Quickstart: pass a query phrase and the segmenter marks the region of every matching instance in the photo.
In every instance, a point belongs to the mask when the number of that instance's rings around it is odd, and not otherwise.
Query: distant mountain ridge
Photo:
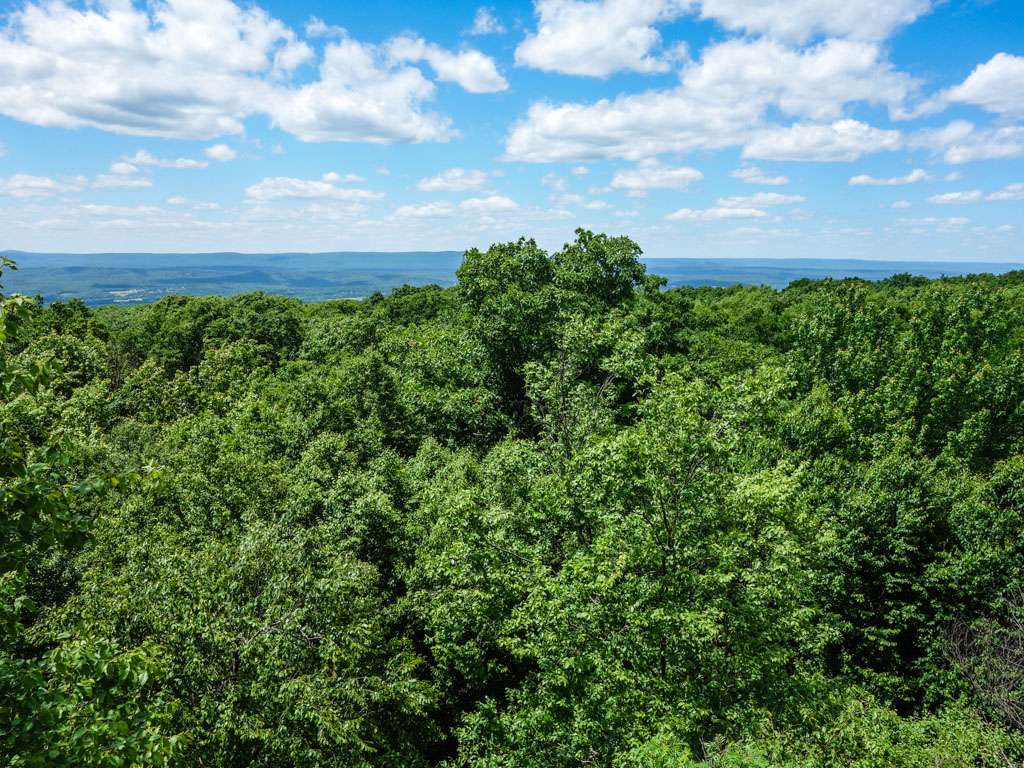
[[[41,296],[45,302],[79,298],[92,305],[147,302],[169,294],[227,295],[254,290],[291,296],[307,301],[365,297],[377,291],[386,293],[402,284],[451,286],[464,254],[460,251],[421,251],[387,252],[360,251],[259,253],[218,252],[200,253],[41,253],[7,250],[0,253],[18,262],[18,270],[3,275],[5,290]],[[666,278],[669,286],[787,285],[795,280],[856,277],[876,281],[900,272],[933,278],[976,273],[998,274],[1024,268],[1024,264],[984,262],[957,262],[838,259],[785,259],[761,258],[711,259],[681,258],[643,258],[649,272]]]
[[[125,260],[132,260],[132,267],[144,266],[150,268],[187,266],[198,267],[224,266],[237,268],[243,263],[248,266],[264,264],[293,269],[362,268],[369,266],[387,269],[455,263],[455,268],[462,260],[463,251],[414,251],[380,252],[361,251],[244,253],[238,252],[197,252],[179,253],[147,252],[141,253],[119,252],[78,253],[38,252],[7,250],[0,253],[16,260],[21,268],[72,266],[126,267]]]

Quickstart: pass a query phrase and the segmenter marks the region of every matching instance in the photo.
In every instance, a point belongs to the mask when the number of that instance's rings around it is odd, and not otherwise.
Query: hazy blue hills
[[[71,254],[4,251],[18,263],[18,269],[3,276],[5,290],[43,297],[46,302],[77,297],[93,305],[152,301],[168,294],[223,295],[256,291],[292,296],[308,301],[363,297],[378,291],[386,293],[399,285],[452,284],[463,254],[456,251],[426,252],[352,252],[251,254],[229,253],[117,253]],[[795,280],[856,277],[877,281],[898,273],[935,277],[983,273],[997,274],[1024,268],[1022,264],[967,262],[881,261],[842,259],[782,259],[760,258],[720,259],[679,258],[675,259],[644,259],[649,271],[666,277],[671,285],[717,286],[763,284],[781,288]]]
[[[451,284],[462,257],[462,252],[437,252],[370,253],[364,252],[245,254],[233,253],[191,253],[187,254],[125,253],[74,254],[5,252],[18,263],[18,270],[5,276],[5,289],[32,295],[42,295],[46,302],[77,297],[91,304],[148,302],[169,294],[226,295],[251,291],[263,291],[310,300],[364,297],[376,291],[387,292],[400,285]]]

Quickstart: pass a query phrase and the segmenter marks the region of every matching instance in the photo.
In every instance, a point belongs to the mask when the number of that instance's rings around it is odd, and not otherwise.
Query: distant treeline
[[[367,297],[376,292],[388,293],[401,286],[454,285],[463,254],[454,252],[357,252],[260,254],[214,253],[175,254],[167,253],[58,254],[5,252],[18,262],[18,271],[7,274],[7,287],[13,292],[39,297],[44,304],[78,298],[90,306],[129,305],[152,302],[169,295],[234,295],[242,293],[263,292],[311,301]],[[1024,266],[1007,263],[784,258],[685,258],[642,259],[647,269],[665,278],[667,287],[725,287],[735,285],[766,285],[782,289],[798,279],[857,278],[875,281],[903,273],[935,278],[980,273],[1001,274]]]
[[[878,282],[800,280],[784,288],[671,288],[647,272],[634,242],[578,230],[576,240],[550,255],[528,239],[466,252],[453,287],[405,287],[362,300],[309,304],[260,292],[223,297],[170,297],[131,309],[3,297],[0,384],[0,766],[431,766],[667,768],[956,768],[1021,765],[1024,747],[1024,273],[936,280],[900,275]]]

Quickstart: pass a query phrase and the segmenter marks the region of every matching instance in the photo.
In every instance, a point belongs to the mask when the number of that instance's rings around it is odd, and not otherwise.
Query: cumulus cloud
[[[270,87],[253,73],[270,73],[278,65],[295,64],[304,45],[284,25],[256,7],[242,8],[227,0],[207,0],[201,3],[174,0],[141,8],[125,2],[92,4],[79,8],[59,0],[42,4],[29,3],[8,17],[8,24],[0,33],[0,113],[38,125],[74,128],[87,126],[127,134],[200,138],[242,131],[242,120]]]
[[[961,164],[984,160],[1007,159],[1024,156],[1024,126],[1002,126],[979,129],[971,122],[964,120],[956,120],[943,127],[918,131],[909,141],[911,147],[927,149],[941,156],[944,161],[951,164]]]
[[[641,163],[633,169],[617,172],[612,179],[610,186],[615,189],[630,190],[665,189],[685,190],[691,183],[702,180],[704,175],[698,170],[688,167],[672,167],[662,165],[658,162],[649,160]]]
[[[457,204],[447,201],[438,201],[422,204],[412,204],[399,207],[395,212],[396,216],[406,218],[440,218],[453,216],[459,213],[491,214],[512,211],[518,209],[519,205],[508,197],[496,195],[483,198],[471,198],[464,200]]]
[[[25,174],[16,174],[8,177],[0,177],[0,197],[28,198],[49,196],[67,192],[80,191],[83,180],[77,179],[70,182],[58,181],[48,177]]]
[[[365,178],[355,173],[341,174],[332,171],[324,173],[321,177],[323,181],[333,184],[340,183],[356,183],[365,181]]]
[[[665,218],[670,221],[689,220],[709,221],[716,220],[763,218],[767,216],[766,211],[750,208],[724,207],[712,207],[705,209],[697,209],[683,208],[671,213],[667,214]]]
[[[952,164],[960,164],[982,160],[1007,159],[1024,156],[1024,127],[1014,126],[1007,126],[977,131],[966,140],[954,144],[946,149],[943,159]]]
[[[923,217],[919,218],[900,218],[897,223],[906,226],[912,227],[919,231],[923,231],[927,229],[933,230],[940,233],[953,233],[960,232],[966,225],[970,223],[970,219],[963,217],[950,217],[946,218],[932,217]]]
[[[734,170],[731,174],[732,177],[739,179],[748,184],[772,186],[781,186],[789,183],[789,178],[783,175],[768,175],[757,166],[747,165]]]
[[[112,174],[102,174],[96,177],[91,185],[96,188],[144,188],[151,187],[152,183],[149,179],[142,177],[114,173]]]
[[[990,194],[985,198],[990,201],[1024,200],[1024,183],[1013,183],[1008,185],[1001,190]]]
[[[472,212],[489,213],[514,210],[519,207],[516,202],[507,197],[499,195],[494,195],[483,198],[472,198],[462,201],[459,206],[462,210]]]
[[[493,9],[486,7],[480,7],[476,11],[472,25],[467,33],[474,36],[494,34],[502,34],[506,31],[504,26],[501,22],[494,14]]]
[[[947,103],[962,103],[978,106],[990,112],[1014,116],[1024,116],[1024,56],[1017,56],[1005,53],[998,53],[987,62],[977,66],[964,82],[944,92],[940,100]]]
[[[533,103],[524,118],[513,125],[506,139],[506,159],[539,162],[609,158],[640,159],[666,152],[685,152],[742,145],[767,129],[766,118],[771,109],[801,120],[840,121],[831,133],[848,134],[860,123],[842,119],[847,104],[859,102],[887,106],[894,115],[902,114],[904,102],[917,86],[912,78],[891,68],[877,44],[834,39],[800,52],[767,40],[732,40],[704,49],[700,62],[692,62],[683,69],[680,86],[600,100],[591,104],[575,103],[556,105],[545,102]],[[818,140],[831,129],[824,125],[814,132],[798,128],[789,137],[790,143],[803,138]],[[752,153],[747,157],[771,157]]]
[[[464,50],[457,53],[453,53],[419,38],[403,36],[391,40],[388,46],[388,52],[393,60],[400,63],[423,61],[430,65],[439,80],[454,82],[470,93],[489,93],[503,91],[508,88],[508,83],[498,71],[493,59],[476,50]]]
[[[718,206],[722,207],[746,209],[801,203],[805,201],[805,197],[798,195],[787,195],[771,192],[759,192],[753,195],[725,197],[718,200]]]
[[[983,198],[983,193],[979,190],[972,190],[968,191],[960,191],[934,195],[928,198],[928,201],[934,204],[958,204],[971,203],[979,201]]]
[[[782,40],[802,42],[819,35],[872,40],[884,39],[899,27],[910,23],[931,9],[932,0],[756,0],[699,0],[700,16],[706,19],[713,19],[727,29],[762,34]]]
[[[436,218],[453,216],[456,212],[457,208],[455,204],[447,201],[437,201],[423,204],[412,204],[400,206],[395,212],[396,216],[404,218]]]
[[[488,175],[485,171],[473,169],[465,169],[456,167],[444,171],[432,177],[421,179],[417,184],[417,189],[430,192],[442,191],[447,192],[458,192],[482,189],[487,183]]]
[[[602,77],[624,70],[646,73],[663,72],[669,68],[669,62],[660,50],[661,38],[654,25],[677,17],[684,13],[689,3],[683,0],[538,0],[534,5],[538,22],[536,31],[520,43],[515,52],[515,60],[518,65],[557,73]]]
[[[330,180],[310,180],[287,177],[268,177],[244,190],[249,201],[264,202],[283,199],[313,199],[318,198],[342,200],[369,200],[383,197],[383,193],[361,189],[335,186]]]
[[[336,37],[345,36],[347,33],[344,28],[336,25],[330,25],[318,17],[314,16],[308,19],[305,28],[306,35],[310,37]]]
[[[434,87],[418,69],[390,59],[385,47],[363,44],[314,19],[307,26],[307,34],[337,36],[325,46],[315,80],[295,86],[293,73],[314,59],[314,51],[287,26],[256,5],[241,6],[229,0],[170,0],[140,4],[109,0],[81,5],[62,0],[29,2],[9,15],[0,32],[0,114],[37,125],[70,128],[89,127],[131,135],[200,139],[243,133],[245,118],[264,113],[272,123],[306,141],[364,141],[380,143],[447,140],[455,134],[448,119],[424,110],[424,103],[433,97]],[[494,88],[498,83],[481,54],[450,54],[424,43],[421,57],[443,76],[477,88]]]
[[[854,186],[894,186],[912,184],[928,180],[931,177],[922,169],[915,169],[903,176],[886,178],[879,178],[864,174],[855,176],[849,179],[849,185]]]
[[[139,150],[134,155],[124,157],[122,161],[137,166],[141,166],[174,169],[202,169],[208,166],[208,162],[187,158],[182,158],[168,159],[156,157],[149,152],[144,150]]]
[[[932,0],[713,0],[536,0],[537,29],[518,46],[515,54],[517,64],[559,73],[603,77],[618,71],[663,72],[669,70],[672,54],[661,51],[661,37],[655,25],[671,21],[688,12],[696,12],[701,18],[715,21],[727,30],[749,32],[787,43],[803,43],[818,37],[879,42],[931,9]]]
[[[234,160],[237,156],[237,152],[229,146],[223,143],[219,143],[208,147],[204,150],[204,154],[209,158],[216,161],[224,162]]]
[[[767,129],[748,142],[743,150],[743,157],[748,158],[777,160],[834,162],[853,161],[866,154],[899,149],[903,143],[901,134],[897,131],[880,129],[852,119],[846,119],[827,124],[796,124],[788,127]]]
[[[905,200],[898,200],[893,202],[890,206],[890,208],[895,209],[908,209],[912,207],[912,205],[909,201]]]
[[[683,86],[689,91],[704,98],[715,95],[731,103],[753,98],[765,106],[774,105],[787,115],[824,120],[842,117],[844,105],[853,102],[861,102],[888,107],[891,114],[902,115],[904,101],[919,85],[913,78],[896,70],[885,58],[883,49],[876,43],[845,40],[829,40],[803,50],[794,49],[769,40],[738,40],[724,42],[705,49],[699,64],[687,67],[683,76]]]
[[[446,141],[456,135],[448,118],[422,111],[422,104],[434,96],[435,87],[416,67],[397,66],[373,46],[345,38],[326,46],[319,70],[319,79],[293,90],[278,89],[268,95],[267,109],[275,125],[305,141],[362,141],[382,144],[405,142]]]

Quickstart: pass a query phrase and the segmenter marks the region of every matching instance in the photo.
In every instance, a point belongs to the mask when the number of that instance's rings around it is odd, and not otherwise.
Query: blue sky
[[[650,256],[739,256],[1024,261],[1024,11],[1020,0],[542,0],[532,2],[362,3],[204,0],[0,3],[0,248],[71,251],[456,250],[527,235],[554,249],[578,226],[633,236]]]

